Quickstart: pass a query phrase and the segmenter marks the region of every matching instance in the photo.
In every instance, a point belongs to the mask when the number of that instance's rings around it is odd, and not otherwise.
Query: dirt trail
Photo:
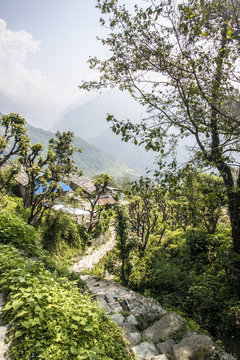
[[[113,226],[110,228],[111,234],[110,239],[105,243],[101,245],[97,248],[94,246],[90,247],[85,255],[77,262],[72,266],[71,270],[77,272],[77,273],[86,270],[90,270],[94,268],[101,259],[103,257],[111,250],[114,248],[116,241],[116,234]]]

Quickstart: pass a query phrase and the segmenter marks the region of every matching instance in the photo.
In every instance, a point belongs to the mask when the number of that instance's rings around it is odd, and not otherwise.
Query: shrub
[[[36,256],[41,258],[44,257],[44,252],[41,245],[37,231],[33,227],[29,225],[23,220],[17,216],[1,212],[0,215],[0,243],[5,244],[12,244],[17,248],[24,251],[29,256]]]
[[[64,245],[74,248],[82,248],[82,243],[80,235],[78,230],[78,226],[72,219],[70,215],[65,214],[60,211],[54,213],[49,215],[45,220],[42,231],[43,247],[51,252],[61,253],[64,248]],[[85,237],[83,243],[85,243]]]
[[[126,345],[119,329],[90,298],[82,295],[77,288],[67,281],[61,284],[55,280],[47,270],[40,263],[30,262],[20,256],[16,249],[0,244],[0,271],[2,275],[0,282],[0,290],[8,294],[7,303],[4,309],[4,317],[10,324],[9,334],[11,342],[9,353],[12,360],[47,359],[60,360],[64,359],[91,360],[130,360],[135,358],[127,352]]]
[[[97,221],[93,230],[91,233],[91,237],[96,239],[100,237],[101,235],[105,234],[108,229],[109,229],[113,215],[113,211],[110,209],[108,210],[102,210],[101,213],[101,218]]]

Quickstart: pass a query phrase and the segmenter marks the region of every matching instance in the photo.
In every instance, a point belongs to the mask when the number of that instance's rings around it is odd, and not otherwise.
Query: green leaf
[[[93,326],[89,324],[90,325],[88,325],[83,329],[86,331],[92,331],[93,330]]]
[[[88,355],[90,360],[97,360],[98,359],[98,355],[94,354],[95,353],[91,353]]]
[[[76,346],[71,346],[70,351],[73,355],[75,355],[79,354],[79,348],[75,347]]]
[[[23,335],[24,333],[25,332],[21,330],[17,330],[19,331],[16,331],[15,336],[15,338],[17,338]]]
[[[104,354],[104,350],[103,349],[99,349],[97,346],[93,346],[91,349],[91,351],[92,351],[98,354]]]
[[[15,311],[22,305],[25,303],[21,300],[15,300],[14,302],[13,300],[12,306]]]

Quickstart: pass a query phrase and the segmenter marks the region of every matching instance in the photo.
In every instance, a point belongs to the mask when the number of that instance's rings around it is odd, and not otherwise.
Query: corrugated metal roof
[[[59,184],[61,189],[65,192],[68,191],[72,191],[72,189],[66,184],[61,181],[59,181],[58,184]],[[39,185],[39,180],[37,180],[36,182],[37,186],[36,184],[36,189],[35,194],[37,194],[37,195],[42,193],[43,191],[43,187],[40,183]],[[47,186],[46,190],[50,184],[51,180],[49,178],[47,181]],[[57,191],[56,189],[55,191]]]
[[[68,179],[69,182],[72,183],[77,186],[81,188],[86,191],[86,192],[90,194],[96,191],[96,188],[92,180],[84,176],[80,176],[76,174],[71,174]]]
[[[114,204],[116,202],[112,197],[111,195],[107,195],[100,197],[100,198],[97,203],[97,205],[101,205]]]

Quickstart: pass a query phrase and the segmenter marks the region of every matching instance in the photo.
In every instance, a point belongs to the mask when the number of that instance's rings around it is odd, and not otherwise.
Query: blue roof
[[[36,188],[35,193],[36,195],[41,194],[44,190],[42,185],[41,185],[39,180],[37,180],[36,183]],[[60,187],[63,191],[64,192],[69,191],[73,191],[69,186],[61,181],[60,181],[57,183],[61,186]],[[47,189],[51,181],[49,178],[47,181]],[[55,191],[57,191],[56,189]]]

